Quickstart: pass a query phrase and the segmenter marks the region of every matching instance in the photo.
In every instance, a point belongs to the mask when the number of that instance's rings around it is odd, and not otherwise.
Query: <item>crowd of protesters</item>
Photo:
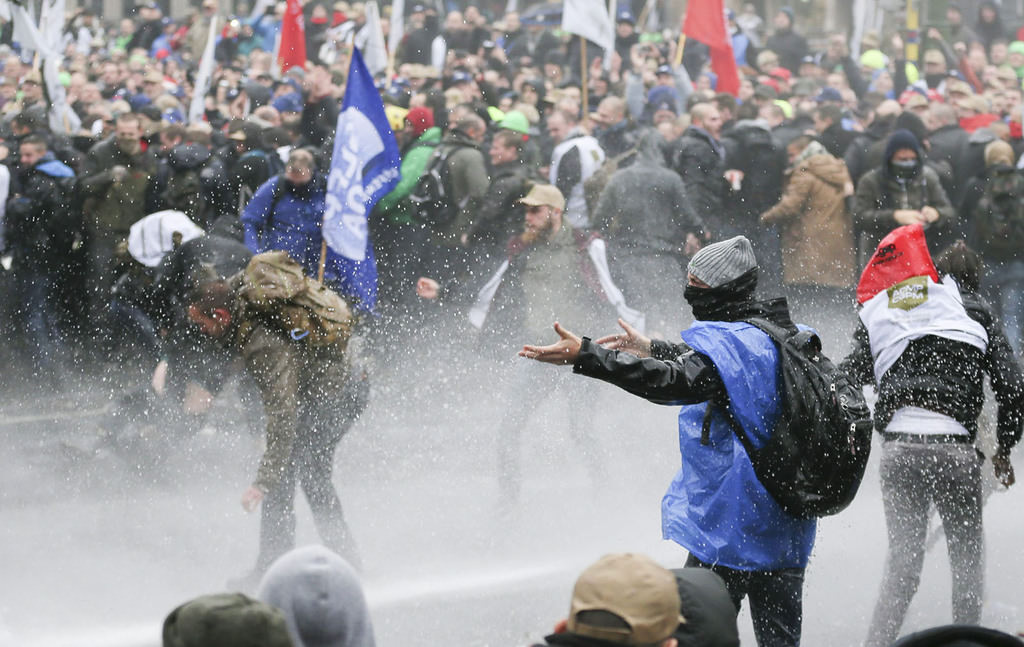
[[[682,297],[689,257],[707,243],[745,236],[758,260],[761,291],[784,291],[792,301],[793,319],[835,331],[837,311],[851,326],[828,340],[836,352],[852,345],[853,291],[859,272],[882,238],[899,225],[921,224],[933,255],[961,239],[980,252],[986,271],[979,284],[990,299],[1015,353],[1024,337],[1024,178],[1017,166],[1024,147],[1024,31],[1013,33],[990,2],[983,3],[975,21],[951,2],[943,24],[922,30],[921,60],[908,60],[901,34],[866,33],[858,44],[839,32],[812,48],[789,7],[763,18],[748,4],[725,15],[740,80],[737,94],[718,92],[708,47],[673,30],[645,33],[635,3],[619,2],[614,48],[606,52],[552,26],[544,14],[494,13],[488,5],[447,11],[409,2],[404,17],[382,10],[381,30],[402,19],[405,34],[376,83],[402,154],[400,183],[368,217],[379,275],[379,302],[351,293],[328,260],[324,281],[351,300],[363,326],[386,335],[389,322],[423,314],[424,298],[467,313],[509,355],[526,335],[539,337],[559,314],[592,322],[606,300],[630,323],[645,322],[648,334],[673,335],[687,320]],[[281,71],[274,54],[286,5],[226,18],[215,40],[213,77],[200,119],[188,120],[199,65],[219,4],[206,0],[189,17],[164,16],[158,4],[142,5],[116,25],[81,10],[67,20],[59,79],[82,129],[54,122],[43,77],[8,29],[0,58],[0,190],[6,191],[2,232],[4,316],[17,326],[30,380],[59,388],[73,366],[119,359],[127,342],[155,367],[153,389],[163,390],[161,369],[186,318],[187,288],[199,279],[173,274],[184,253],[221,261],[220,275],[241,269],[249,254],[283,248],[312,275],[322,261],[320,229],[335,131],[353,45],[367,42],[373,15],[361,2],[304,3],[306,64]],[[133,224],[165,210],[184,213],[208,244],[198,251],[179,235],[168,258],[147,262],[127,244]],[[503,446],[505,491],[519,488],[517,446]],[[443,189],[444,205],[430,205],[424,194],[432,176]],[[514,444],[526,412],[505,419]],[[538,384],[524,371],[521,388]]]
[[[377,82],[403,154],[402,181],[371,213],[370,226],[379,265],[381,312],[408,299],[417,277],[428,276],[471,297],[506,254],[505,240],[522,231],[523,207],[515,202],[538,180],[555,185],[566,199],[565,220],[576,233],[605,239],[615,281],[661,332],[677,325],[648,290],[643,273],[675,268],[702,242],[743,234],[753,241],[770,288],[788,287],[798,315],[819,313],[824,303],[846,302],[860,266],[876,242],[896,224],[925,222],[933,252],[961,237],[982,252],[988,271],[983,282],[1017,350],[1021,342],[1024,266],[1019,257],[1020,215],[992,205],[1020,192],[1015,169],[1021,146],[1021,81],[1024,47],[984,3],[975,24],[951,3],[944,27],[924,30],[920,61],[907,61],[900,35],[865,34],[855,60],[847,36],[834,33],[816,53],[797,29],[788,7],[765,22],[749,5],[726,15],[741,83],[737,95],[718,93],[706,46],[690,38],[681,53],[673,33],[642,33],[630,4],[621,2],[609,65],[601,48],[557,31],[536,14],[523,23],[514,12],[490,17],[475,6],[441,16],[431,7],[407,4],[404,37]],[[156,4],[138,6],[134,16],[111,26],[83,10],[68,18],[60,80],[83,127],[75,132],[52,131],[44,82],[16,44],[4,54],[0,94],[5,167],[9,172],[3,245],[11,260],[10,302],[39,378],[54,381],[74,355],[69,340],[98,337],[101,353],[132,337],[156,354],[160,343],[125,305],[142,277],[111,293],[114,283],[136,268],[121,244],[137,220],[162,209],[178,209],[206,230],[218,219],[257,252],[257,231],[273,225],[317,226],[291,207],[321,197],[353,38],[359,43],[368,18],[361,3],[305,4],[307,65],[280,74],[272,52],[284,4],[254,16],[228,17],[216,42],[213,80],[201,121],[187,122],[196,70],[218,4],[208,0],[192,16],[166,18]],[[449,198],[458,213],[442,222],[426,222],[414,197],[418,180],[441,153]],[[261,212],[240,217],[249,200],[270,178],[283,173],[292,150],[304,148],[297,186],[309,177],[308,193],[277,205],[277,193],[262,193]],[[315,267],[318,237],[288,247]],[[444,61],[435,61],[439,39],[446,47]],[[645,132],[661,136],[642,145]]]

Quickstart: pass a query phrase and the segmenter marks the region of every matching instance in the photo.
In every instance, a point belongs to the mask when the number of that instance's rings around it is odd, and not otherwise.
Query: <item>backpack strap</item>
[[[273,222],[274,214],[277,205],[284,195],[285,193],[285,182],[283,177],[280,174],[273,177],[272,179],[275,183],[272,190],[270,204],[267,219],[267,229],[271,228]]]

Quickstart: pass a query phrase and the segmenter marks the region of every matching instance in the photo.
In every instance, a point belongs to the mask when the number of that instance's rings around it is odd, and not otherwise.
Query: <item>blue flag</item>
[[[368,214],[378,200],[390,191],[400,179],[400,154],[397,142],[390,128],[380,96],[358,50],[354,48],[344,98],[337,124],[327,190],[323,234],[330,252],[331,266],[338,276],[342,295],[356,297],[359,310],[373,312],[377,297],[377,275],[372,245],[368,230]]]

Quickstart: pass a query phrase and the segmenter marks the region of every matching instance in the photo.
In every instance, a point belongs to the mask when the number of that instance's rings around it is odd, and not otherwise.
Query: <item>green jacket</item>
[[[131,156],[120,149],[115,139],[111,137],[94,145],[84,158],[82,177],[79,184],[82,195],[85,201],[83,207],[87,225],[96,232],[110,235],[127,236],[130,226],[146,215],[145,196],[147,185],[156,172],[157,161],[152,152],[142,150]],[[118,164],[127,168],[127,174],[121,182],[114,182],[111,169]]]
[[[437,145],[441,140],[441,130],[437,127],[431,127],[419,136],[406,152],[401,163],[401,179],[392,191],[383,197],[377,204],[381,214],[390,221],[397,224],[409,224],[413,222],[412,205],[408,198],[425,170],[431,155]]]
[[[438,242],[451,245],[458,245],[462,234],[470,234],[478,208],[490,185],[487,169],[487,164],[479,143],[457,131],[453,131],[442,140],[440,147],[451,145],[459,147],[447,159],[447,175],[452,200],[461,207],[453,222],[436,233]]]
[[[288,468],[293,446],[300,432],[300,425],[307,424],[302,415],[303,411],[329,410],[337,404],[332,400],[343,393],[346,382],[351,376],[349,353],[327,348],[313,348],[290,338],[288,333],[267,322],[261,314],[250,311],[241,297],[236,297],[231,313],[233,322],[222,342],[243,358],[246,371],[253,379],[259,389],[266,416],[265,446],[254,484],[265,492],[274,487]],[[238,290],[241,274],[230,280],[232,287]]]

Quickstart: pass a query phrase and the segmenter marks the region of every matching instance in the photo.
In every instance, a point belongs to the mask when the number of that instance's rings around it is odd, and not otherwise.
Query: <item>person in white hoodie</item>
[[[375,647],[375,640],[367,603],[358,577],[352,566],[341,557],[323,546],[311,545],[292,550],[275,561],[262,578],[256,598],[282,611],[295,647]]]

